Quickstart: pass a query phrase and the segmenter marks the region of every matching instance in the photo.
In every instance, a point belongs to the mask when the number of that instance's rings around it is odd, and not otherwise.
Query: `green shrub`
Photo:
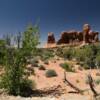
[[[42,61],[49,60],[49,59],[54,57],[54,53],[53,50],[44,50],[41,54],[41,59]]]
[[[29,67],[25,70],[28,70],[26,72],[27,74],[30,73],[29,75],[35,74],[34,68],[33,67]]]
[[[71,65],[70,67],[68,63],[61,63],[60,66],[67,71],[72,72],[73,72],[73,71],[71,67]]]
[[[5,50],[5,44],[6,46],[5,42],[7,41],[3,40],[0,39],[0,65],[3,65],[5,61],[4,62]]]
[[[28,62],[28,64],[30,64],[34,66],[34,67],[38,67],[38,65],[39,61],[36,59],[29,59]]]
[[[84,67],[84,69],[90,69],[90,67],[89,66],[85,64]]]
[[[20,47],[14,48],[9,45],[9,46],[4,49],[5,51],[4,62],[5,60],[4,65],[4,72],[5,72],[1,78],[0,85],[3,88],[10,94],[13,95],[17,95],[28,96],[32,93],[32,89],[33,89],[35,85],[32,85],[32,83],[29,79],[28,81],[28,77],[25,77],[24,72],[26,68],[27,64],[27,60],[32,57],[35,53],[36,55],[36,51],[38,43],[38,38],[37,34],[38,32],[38,28],[36,27],[28,26],[28,27],[24,33],[23,32],[21,39],[22,37],[22,44],[20,49]],[[34,57],[35,59],[35,56]]]
[[[96,57],[95,61],[97,65],[96,66],[100,67],[100,55],[99,53]]]
[[[47,70],[45,75],[47,76],[45,77],[56,77],[57,76],[57,72],[56,74],[55,70]]]
[[[95,82],[98,86],[100,83],[100,79],[96,79]]]
[[[33,90],[31,90],[36,88],[36,83],[33,81],[24,79],[24,80],[21,81],[20,86],[20,93],[18,93],[22,96],[26,96],[24,97],[30,96],[31,93],[32,95]]]
[[[74,50],[75,52],[74,48],[70,47],[71,48],[64,49],[63,52],[63,57],[66,59],[72,59],[74,56]]]

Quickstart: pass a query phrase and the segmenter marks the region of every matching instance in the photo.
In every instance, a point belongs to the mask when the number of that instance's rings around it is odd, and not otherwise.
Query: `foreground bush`
[[[57,76],[57,72],[56,74],[55,70],[47,70],[45,75],[47,76],[45,77],[56,77]]]
[[[37,32],[38,32],[37,28],[30,26],[32,27],[28,27],[28,29],[23,33],[22,40],[22,46],[20,49],[19,44],[18,42],[17,48],[14,48],[9,45],[5,44],[8,46],[3,50],[5,51],[5,55],[3,60],[5,61],[4,64],[4,68],[5,72],[1,78],[0,83],[1,88],[4,88],[9,94],[14,95],[29,96],[32,92],[33,87],[34,89],[35,84],[33,85],[32,81],[28,80],[28,76],[27,78],[24,73],[25,73],[26,65],[27,67],[28,63],[27,60],[33,56],[34,59],[34,54],[36,54],[36,47],[38,43],[37,38]],[[37,60],[36,63],[38,63]]]
[[[37,88],[36,87],[36,83],[35,82],[30,80],[25,80],[25,79],[21,81],[20,86],[20,93],[18,93],[22,96],[27,96],[25,97],[30,96],[31,93],[32,95],[33,89]]]

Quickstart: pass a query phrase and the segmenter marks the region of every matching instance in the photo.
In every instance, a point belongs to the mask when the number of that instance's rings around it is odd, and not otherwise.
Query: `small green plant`
[[[45,77],[56,77],[57,76],[57,72],[56,74],[55,70],[47,70],[45,75],[47,76]]]
[[[54,57],[54,52],[51,50],[44,50],[43,52],[42,50],[41,57],[42,62],[43,61],[48,60]]]
[[[90,67],[86,64],[84,64],[83,67],[85,69],[90,69]]]
[[[30,93],[31,95],[33,91],[31,90],[36,88],[36,84],[35,81],[33,81],[26,79],[28,80],[25,79],[21,81],[20,86],[20,93],[18,93],[22,96],[26,96],[24,97],[30,96]]]
[[[64,49],[63,52],[63,56],[65,59],[69,59],[69,60],[73,58],[74,54],[74,48],[70,47],[71,48]]]
[[[66,63],[61,63],[60,66],[67,71],[72,72],[73,72],[72,68],[70,67],[68,63],[64,62]]]
[[[100,83],[100,79],[96,79],[98,80],[95,80],[95,82],[98,86]]]

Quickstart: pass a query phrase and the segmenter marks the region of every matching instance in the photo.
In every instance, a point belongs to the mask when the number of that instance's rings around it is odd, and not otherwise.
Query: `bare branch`
[[[64,72],[64,83],[66,83],[67,84],[77,92],[81,94],[83,94],[83,90],[82,90],[75,86],[70,82],[66,79],[66,72]]]

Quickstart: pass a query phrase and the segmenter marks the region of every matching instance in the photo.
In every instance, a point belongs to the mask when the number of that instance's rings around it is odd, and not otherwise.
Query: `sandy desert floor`
[[[92,92],[91,92],[88,84],[86,84],[87,76],[90,73],[92,76],[94,80],[99,79],[100,76],[98,76],[95,74],[99,72],[98,71],[94,69],[92,70],[78,70],[77,67],[75,72],[66,72],[66,78],[73,84],[79,88],[83,90],[89,90],[85,92],[84,91],[84,95],[79,95],[81,94],[74,93],[74,91],[71,87],[67,85],[63,82],[64,76],[64,69],[63,69],[58,65],[61,63],[66,62],[62,60],[60,60],[55,62],[51,61],[50,60],[49,65],[46,65],[42,62],[40,62],[41,64],[45,66],[46,69],[51,69],[55,70],[58,76],[57,77],[47,78],[45,75],[45,71],[40,70],[36,68],[35,67],[35,71],[36,75],[34,76],[32,76],[28,77],[32,80],[35,80],[37,88],[38,89],[43,90],[56,89],[57,86],[58,90],[56,91],[62,92],[57,94],[59,95],[53,94],[51,92],[51,96],[54,97],[56,97],[57,100],[92,100],[92,96],[93,96]],[[99,85],[95,87],[98,92],[100,92],[100,87]]]
[[[99,79],[100,76],[95,75],[99,72],[95,69],[91,70],[80,70],[76,68],[75,72],[66,72],[66,78],[73,84],[79,88],[83,90],[87,90],[83,95],[76,93],[69,85],[64,83],[63,81],[64,77],[64,69],[63,69],[58,65],[61,63],[65,62],[64,60],[60,60],[55,62],[52,60],[51,62],[50,60],[48,65],[43,63],[43,62],[40,61],[40,65],[41,64],[45,66],[46,70],[51,69],[55,70],[57,74],[57,77],[47,78],[45,75],[45,70],[40,70],[37,68],[35,68],[35,75],[32,75],[28,78],[35,81],[36,83],[36,87],[37,89],[42,91],[41,93],[43,92],[44,93],[43,97],[39,97],[39,94],[37,93],[38,96],[26,98],[23,98],[19,96],[18,97],[2,95],[0,96],[0,100],[93,100],[93,96],[92,92],[91,92],[88,84],[86,84],[86,78],[87,80],[86,76],[90,73],[92,76],[94,80]],[[100,93],[100,85],[95,85],[95,84],[93,85],[97,87],[95,87],[98,92]]]

